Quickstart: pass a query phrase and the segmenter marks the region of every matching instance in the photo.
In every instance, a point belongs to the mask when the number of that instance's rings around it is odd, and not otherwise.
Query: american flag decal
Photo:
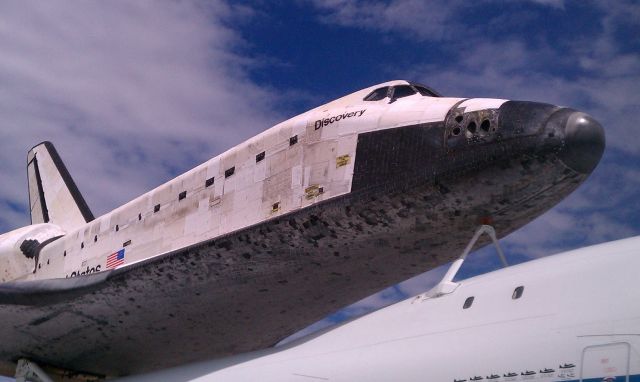
[[[125,253],[125,249],[122,249],[117,252],[111,254],[107,256],[106,268],[108,269],[112,269],[124,264]]]

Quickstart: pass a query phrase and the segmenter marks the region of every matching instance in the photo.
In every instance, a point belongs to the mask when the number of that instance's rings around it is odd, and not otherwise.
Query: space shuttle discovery
[[[587,114],[571,109],[547,104],[496,99],[443,97],[428,87],[405,81],[392,81],[367,88],[328,103],[279,124],[103,216],[95,219],[53,145],[45,141],[28,152],[29,199],[32,225],[0,235],[0,374],[14,375],[16,359],[27,359],[62,370],[111,377],[151,371],[191,362],[264,349],[333,312],[386,287],[453,260],[461,252],[477,225],[491,224],[500,238],[519,228],[558,203],[586,179],[598,163],[604,149],[604,133],[600,124]]]

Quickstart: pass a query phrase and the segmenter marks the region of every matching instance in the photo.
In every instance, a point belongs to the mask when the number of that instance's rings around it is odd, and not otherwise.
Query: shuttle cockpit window
[[[438,97],[439,95],[433,91],[423,86],[418,85],[414,85],[414,87],[421,95],[426,96],[434,97]]]
[[[389,103],[394,102],[398,99],[419,93],[420,95],[430,97],[441,97],[438,93],[431,89],[423,85],[413,83],[409,85],[399,85],[391,87],[387,86],[376,89],[364,97],[364,101],[379,101],[389,97],[390,99]]]
[[[412,86],[406,85],[401,85],[399,86],[395,86],[393,89],[392,99],[397,99],[413,95],[417,93],[416,90],[414,90]]]
[[[363,99],[366,101],[378,101],[383,99],[386,98],[389,90],[389,89],[388,85],[387,87],[378,88],[372,92]]]
[[[441,96],[438,92],[431,88],[427,86],[417,83],[411,83],[411,86],[423,96],[434,97],[441,97]]]

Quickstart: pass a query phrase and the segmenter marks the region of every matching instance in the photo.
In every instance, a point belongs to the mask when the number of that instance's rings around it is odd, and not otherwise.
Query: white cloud
[[[97,2],[26,1],[0,3],[0,116],[0,175],[4,180],[0,185],[0,200],[27,207],[25,163],[27,149],[43,140],[52,140],[95,213],[102,214],[264,129],[279,118],[271,111],[274,95],[259,88],[247,79],[247,68],[252,62],[233,53],[244,43],[235,32],[224,25],[230,21],[243,21],[252,15],[247,9],[230,7],[220,2],[126,1]],[[20,219],[4,210],[0,218],[0,228],[10,228],[28,223],[28,215]]]
[[[482,0],[472,3],[461,0],[394,0],[388,1],[340,0],[308,0],[312,5],[324,12],[319,18],[324,22],[349,27],[356,27],[365,29],[398,34],[417,39],[434,41],[466,39],[466,30],[474,30],[467,25],[462,25],[461,14],[464,10],[474,6],[501,2],[494,0]],[[560,9],[564,8],[564,0],[515,0],[518,1],[535,3]]]
[[[388,32],[407,33],[414,37],[427,40],[439,40],[445,38],[445,33],[454,33],[444,24],[454,10],[453,4],[463,4],[461,0],[434,0],[430,1],[416,0],[396,0],[388,2],[352,0],[311,0],[317,8],[326,12],[320,19],[328,23],[346,26],[353,26]]]

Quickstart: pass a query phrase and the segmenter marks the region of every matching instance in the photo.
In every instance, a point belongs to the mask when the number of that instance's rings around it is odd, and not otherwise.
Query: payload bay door
[[[625,342],[617,342],[608,344],[594,345],[584,348],[582,356],[582,366],[580,376],[580,381],[587,381],[600,377],[602,381],[621,382],[629,382],[630,352],[630,344]]]

